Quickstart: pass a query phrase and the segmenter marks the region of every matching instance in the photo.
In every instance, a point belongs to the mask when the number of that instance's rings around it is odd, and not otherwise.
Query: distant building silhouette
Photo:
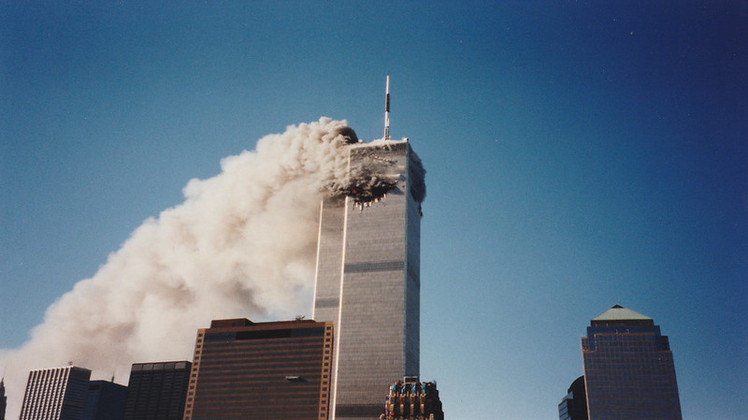
[[[593,319],[587,330],[587,337],[582,337],[582,352],[584,364],[584,375],[589,419],[659,419],[678,420],[682,418],[672,353],[669,346],[668,337],[660,335],[660,328],[648,317],[618,305],[615,306]]]
[[[255,323],[246,319],[213,320],[210,328],[198,330],[189,392],[185,409],[184,420],[243,419],[251,418],[266,419],[327,419],[329,410],[333,333],[332,322],[316,322],[309,320]]]
[[[55,368],[32,370],[29,375],[21,409],[20,420],[77,420],[81,419],[86,402],[91,371],[83,368],[72,366]]]
[[[82,420],[122,420],[127,393],[127,387],[113,382],[100,380],[89,381],[87,402],[82,416]]]
[[[187,361],[172,361],[166,362],[136,363],[132,365],[123,417],[124,420],[181,420],[183,416],[185,400],[191,367],[191,363]]]
[[[584,376],[580,376],[574,381],[568,389],[566,395],[558,406],[560,420],[588,420]]]
[[[3,378],[1,379],[0,380],[0,420],[5,420],[5,414],[7,406],[7,398],[5,394],[4,378]]]

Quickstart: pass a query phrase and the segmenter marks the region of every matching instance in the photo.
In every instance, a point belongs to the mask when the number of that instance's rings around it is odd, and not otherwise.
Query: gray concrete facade
[[[362,203],[357,201],[355,194],[334,197],[321,203],[315,286],[314,320],[334,322],[335,334],[331,404],[333,419],[378,419],[384,408],[384,401],[389,385],[405,376],[419,375],[420,254],[420,203],[425,192],[423,180],[424,172],[419,160],[406,140],[355,144],[350,146],[350,160],[352,168],[359,164],[374,163],[379,174],[383,173],[397,184],[380,200]]]

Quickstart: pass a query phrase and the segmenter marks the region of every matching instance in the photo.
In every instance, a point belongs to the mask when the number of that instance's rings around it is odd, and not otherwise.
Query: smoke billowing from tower
[[[83,280],[47,309],[43,323],[33,329],[30,340],[19,348],[0,352],[0,366],[4,366],[11,418],[19,412],[24,383],[30,369],[65,365],[69,360],[107,376],[115,368],[119,377],[127,374],[132,361],[185,359],[191,352],[195,330],[209,319],[237,317],[262,318],[287,318],[310,311],[320,199],[352,190],[348,169],[347,144],[359,141],[345,122],[322,118],[316,122],[288,127],[284,133],[266,136],[258,141],[256,149],[223,159],[219,176],[204,180],[191,180],[184,189],[185,203],[164,211],[156,218],[146,220],[91,278]],[[356,186],[359,190],[371,186],[383,190],[375,177],[368,176],[367,181]]]

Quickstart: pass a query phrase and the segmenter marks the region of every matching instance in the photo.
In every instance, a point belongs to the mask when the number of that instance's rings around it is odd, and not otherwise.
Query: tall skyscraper
[[[327,419],[329,410],[330,377],[333,336],[333,326],[331,322],[324,323],[307,320],[255,323],[245,319],[213,320],[210,328],[198,330],[195,348],[195,353],[184,417],[185,420],[242,419],[250,418],[283,420],[292,418],[314,420]]]
[[[34,370],[30,372],[22,404],[20,420],[80,420],[86,403],[91,371],[83,368],[72,366]]]
[[[567,394],[558,405],[559,415],[559,420],[588,420],[585,387],[584,376],[580,376],[575,380],[567,390]]]
[[[122,420],[127,393],[127,387],[113,382],[101,380],[89,381],[89,390],[86,405],[81,420]]]
[[[419,376],[420,256],[420,234],[421,202],[425,194],[424,171],[419,158],[412,150],[407,139],[397,141],[385,139],[369,143],[357,143],[349,146],[349,171],[354,185],[346,194],[326,200],[321,205],[315,283],[314,318],[320,321],[332,321],[335,325],[335,344],[332,400],[335,419],[377,419],[382,412],[382,392],[403,376]],[[388,181],[371,187],[375,181]]]
[[[673,420],[682,419],[672,353],[669,347],[668,337],[660,335],[660,329],[651,318],[620,306],[616,305],[590,321],[591,325],[587,329],[587,337],[582,337],[582,350],[589,420],[610,419],[662,419]]]
[[[172,361],[166,362],[136,363],[132,365],[123,416],[124,420],[181,420],[183,416],[188,383],[192,363],[187,361]]]

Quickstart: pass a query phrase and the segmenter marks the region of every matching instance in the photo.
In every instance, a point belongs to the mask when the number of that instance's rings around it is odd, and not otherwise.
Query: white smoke
[[[47,309],[43,323],[32,329],[31,339],[19,348],[0,352],[0,366],[4,366],[8,401],[8,419],[18,415],[26,379],[31,369],[61,366],[73,361],[76,365],[93,370],[93,376],[106,376],[116,371],[119,383],[125,383],[132,362],[191,359],[196,329],[208,326],[211,319],[238,317],[254,319],[286,319],[310,311],[319,200],[334,192],[345,190],[347,159],[346,142],[357,141],[345,122],[322,118],[317,122],[288,127],[285,133],[266,136],[258,141],[256,149],[223,159],[221,174],[206,180],[191,180],[184,189],[185,203],[162,212],[157,219],[147,219],[91,278],[83,280]]]

